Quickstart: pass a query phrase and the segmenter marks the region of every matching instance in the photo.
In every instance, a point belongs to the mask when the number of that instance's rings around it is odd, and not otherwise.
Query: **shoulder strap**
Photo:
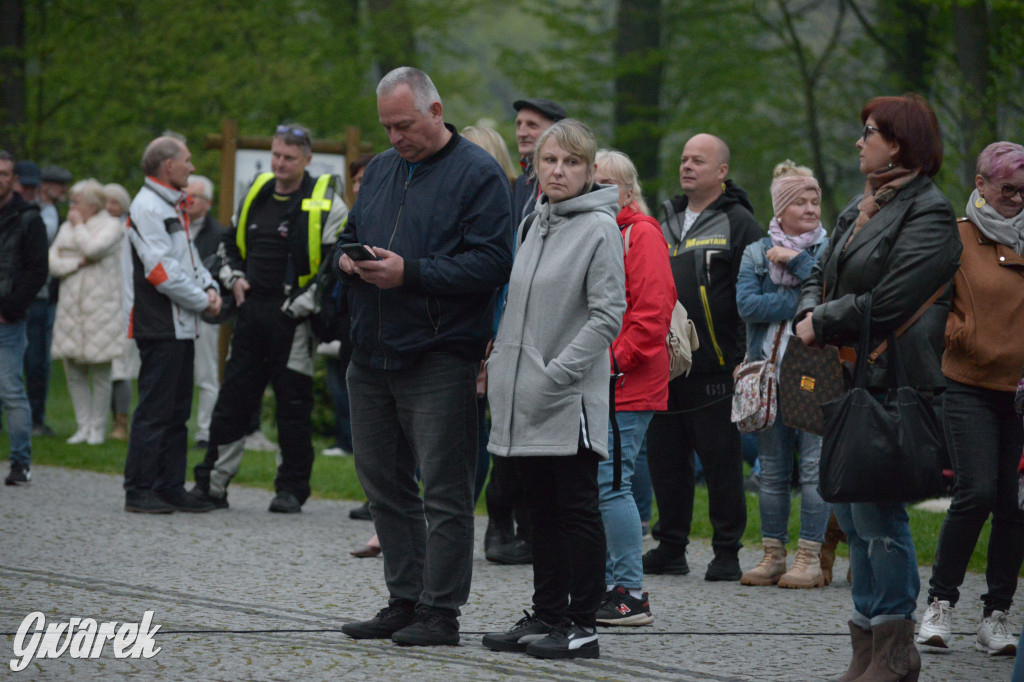
[[[904,334],[910,326],[914,324],[924,313],[941,295],[948,285],[943,284],[917,311],[896,330],[894,338],[898,338]],[[868,356],[869,363],[873,363],[888,347],[888,339],[881,342]]]
[[[624,257],[628,254],[629,248],[629,241],[631,232],[633,225],[631,224],[627,229],[624,236]]]

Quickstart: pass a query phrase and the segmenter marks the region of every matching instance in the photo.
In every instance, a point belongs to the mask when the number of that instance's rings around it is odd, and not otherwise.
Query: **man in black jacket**
[[[0,399],[6,412],[10,451],[10,470],[5,480],[5,485],[25,485],[31,481],[31,412],[22,377],[23,359],[27,343],[25,315],[30,303],[44,283],[48,272],[47,234],[37,206],[27,203],[14,189],[14,158],[8,152],[0,150]]]
[[[199,338],[195,341],[194,380],[198,393],[196,447],[204,450],[208,447],[209,431],[213,410],[219,390],[218,349],[220,326],[201,320]],[[206,264],[210,263],[228,229],[210,213],[215,186],[209,178],[199,175],[191,175],[185,190],[191,201],[191,206],[185,208],[190,220],[190,238],[201,260]]]
[[[355,463],[383,550],[389,605],[370,620],[345,624],[342,631],[356,639],[389,638],[401,645],[451,645],[459,643],[458,610],[468,599],[473,553],[473,492],[477,453],[476,374],[490,335],[496,289],[507,281],[511,269],[512,215],[508,181],[496,161],[479,147],[463,140],[443,119],[441,99],[426,73],[402,66],[386,75],[377,87],[379,117],[393,147],[375,157],[366,168],[360,193],[334,255],[348,287],[354,349],[348,371]],[[420,499],[417,468],[425,491]]]
[[[532,562],[532,530],[525,510],[522,485],[514,462],[507,458],[492,458],[490,475],[485,497],[489,521],[484,540],[485,556],[488,560],[503,564],[520,564]],[[538,195],[538,181],[531,165],[537,139],[552,124],[566,117],[566,111],[557,103],[545,98],[527,98],[514,101],[513,108],[518,112],[515,121],[516,139],[523,173],[516,179],[512,190],[513,212],[513,232],[517,229],[520,221],[532,211]]]
[[[740,436],[731,419],[732,372],[745,354],[745,328],[736,308],[736,282],[744,247],[762,237],[745,192],[726,178],[729,170],[729,150],[724,141],[712,135],[698,134],[686,142],[680,161],[680,182],[684,194],[664,203],[665,217],[661,228],[670,248],[670,260],[679,300],[687,310],[698,331],[700,346],[694,355],[691,373],[671,381],[668,411],[654,415],[648,431],[649,466],[660,513],[656,534],[661,544],[643,557],[644,573],[685,574],[689,572],[685,554],[692,519],[694,488],[694,450],[700,456],[707,482],[714,557],[705,574],[705,580],[738,580],[742,577],[737,555],[746,523]]]
[[[225,263],[218,274],[223,285],[231,289],[238,311],[222,384],[213,410],[206,458],[194,467],[195,491],[220,508],[228,507],[227,486],[239,469],[246,439],[268,383],[273,387],[280,448],[275,488],[269,511],[277,513],[299,513],[309,496],[312,465],[311,417],[313,402],[313,337],[308,318],[315,311],[316,287],[315,278],[323,258],[327,258],[348,213],[341,195],[341,184],[337,176],[326,174],[313,178],[306,169],[312,160],[312,141],[308,130],[298,125],[279,125],[271,143],[271,171],[257,175],[239,203],[233,226],[221,243]]]

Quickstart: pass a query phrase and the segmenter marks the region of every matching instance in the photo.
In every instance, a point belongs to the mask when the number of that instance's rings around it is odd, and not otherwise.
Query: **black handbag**
[[[840,398],[823,404],[824,429],[820,465],[819,492],[826,502],[904,503],[937,496],[942,492],[941,464],[945,456],[945,442],[941,427],[928,398],[909,384],[894,333],[889,334],[888,345],[890,353],[888,371],[889,386],[884,395],[875,396],[867,388],[870,341],[870,299],[864,314],[852,389]]]

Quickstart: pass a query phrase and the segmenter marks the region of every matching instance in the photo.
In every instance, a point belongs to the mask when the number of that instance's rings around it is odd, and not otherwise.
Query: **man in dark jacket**
[[[0,149],[0,399],[6,412],[10,451],[10,470],[5,480],[6,485],[25,485],[31,481],[31,413],[22,377],[23,359],[27,343],[25,315],[29,305],[46,280],[48,265],[46,229],[36,205],[27,203],[14,189],[14,158],[7,152]]]
[[[268,383],[273,387],[280,451],[273,499],[268,510],[277,513],[299,513],[309,496],[313,458],[311,420],[313,401],[313,340],[309,317],[315,310],[317,284],[314,280],[324,256],[328,256],[348,212],[342,198],[340,179],[330,173],[313,178],[307,170],[312,158],[312,139],[307,129],[288,123],[277,127],[271,143],[271,171],[257,175],[240,201],[232,229],[221,242],[225,263],[218,274],[223,285],[231,289],[238,311],[220,392],[213,410],[206,458],[194,467],[196,490],[220,508],[228,507],[227,487],[239,469],[246,439]]]
[[[208,447],[209,431],[213,410],[219,390],[218,345],[220,326],[201,320],[199,338],[195,341],[194,380],[198,393],[196,447],[204,450]],[[191,175],[185,190],[192,204],[186,208],[190,221],[190,238],[200,259],[206,264],[210,263],[228,229],[210,213],[214,190],[213,182],[205,176]]]
[[[533,561],[533,535],[523,496],[523,486],[514,462],[504,457],[491,458],[491,473],[485,498],[487,503],[487,531],[484,535],[484,555],[488,560],[503,564],[527,564]],[[557,103],[542,97],[531,97],[517,100],[511,104],[516,111],[516,143],[519,149],[519,163],[524,170],[512,187],[512,229],[514,233],[522,219],[530,214],[538,198],[537,174],[533,172],[533,151],[537,144],[537,138],[554,123],[566,117],[565,110]],[[504,301],[504,292],[498,302],[499,311]]]
[[[453,126],[444,123],[440,98],[428,75],[416,69],[402,66],[386,75],[377,87],[379,117],[393,147],[374,158],[366,168],[360,193],[334,255],[348,287],[354,349],[348,373],[356,470],[367,496],[383,553],[390,604],[370,620],[345,624],[342,631],[356,639],[389,638],[401,645],[451,645],[459,643],[458,610],[468,599],[473,553],[473,492],[477,452],[476,374],[491,332],[495,291],[508,280],[512,262],[511,201],[508,182],[496,161],[479,147],[462,140]],[[419,495],[417,468],[423,485],[423,500]]]
[[[712,543],[715,555],[705,574],[705,580],[738,580],[742,577],[737,555],[746,523],[740,436],[731,419],[732,372],[745,354],[745,329],[736,306],[736,282],[744,248],[762,236],[744,191],[726,179],[729,169],[729,148],[720,138],[700,133],[687,141],[681,157],[680,182],[684,194],[664,203],[665,217],[661,228],[670,248],[670,260],[679,299],[696,325],[700,342],[690,374],[671,381],[667,412],[654,415],[648,431],[649,466],[659,507],[658,546],[643,557],[645,573],[686,574],[689,570],[685,555],[692,518],[694,489],[694,451],[700,456],[708,486],[709,514],[714,531]]]

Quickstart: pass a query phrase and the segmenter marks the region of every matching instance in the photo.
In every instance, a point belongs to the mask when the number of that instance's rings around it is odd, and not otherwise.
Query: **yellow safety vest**
[[[325,197],[334,175],[324,174],[318,177],[310,197],[302,200],[301,209],[308,213],[308,242],[309,274],[300,276],[298,280],[299,287],[305,287],[315,277],[321,262],[321,245],[322,223],[325,212],[329,212],[332,206],[332,200]],[[272,171],[259,174],[252,184],[241,208],[236,229],[236,244],[243,260],[246,258],[246,227],[249,210],[253,201],[266,184],[274,178]]]

